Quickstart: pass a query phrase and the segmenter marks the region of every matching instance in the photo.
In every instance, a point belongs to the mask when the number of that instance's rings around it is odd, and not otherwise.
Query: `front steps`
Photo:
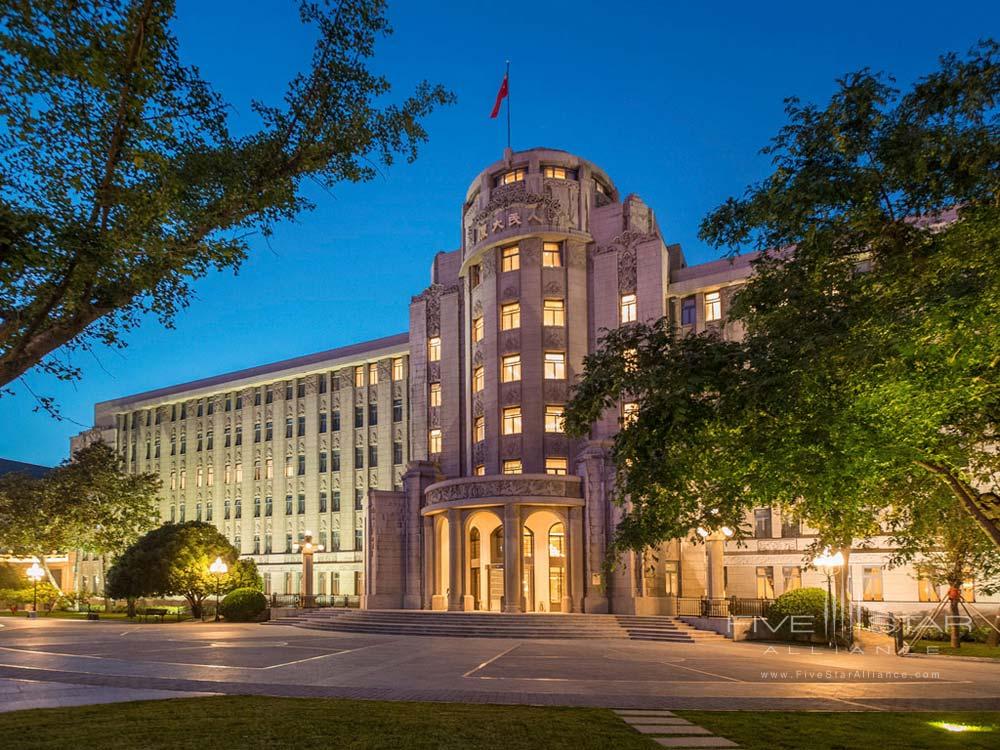
[[[567,614],[505,614],[481,612],[442,612],[415,610],[364,610],[324,608],[301,611],[271,620],[270,625],[288,625],[309,629],[340,632],[399,635],[529,639],[622,639],[682,643],[694,643],[709,640],[725,640],[723,636],[696,629],[672,617],[621,615]]]

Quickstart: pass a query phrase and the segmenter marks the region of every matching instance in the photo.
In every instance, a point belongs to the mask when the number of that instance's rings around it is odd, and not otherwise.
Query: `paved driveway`
[[[13,679],[31,687],[33,706],[44,700],[48,683],[53,705],[60,705],[60,692],[76,703],[201,693],[253,694],[649,708],[869,710],[1000,709],[1000,664],[879,654],[833,653],[825,649],[717,641],[692,644],[650,643],[615,640],[546,641],[386,636],[310,631],[291,627],[202,623],[132,625],[108,621],[18,620],[3,618],[0,637],[0,696],[15,694]],[[160,696],[147,691],[170,691]]]

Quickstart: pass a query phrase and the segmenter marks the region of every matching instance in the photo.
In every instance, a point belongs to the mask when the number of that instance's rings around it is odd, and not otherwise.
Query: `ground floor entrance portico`
[[[426,543],[425,588],[430,598],[424,607],[437,610],[511,612],[579,612],[583,585],[582,542],[574,537],[582,532],[581,507],[571,505],[539,505],[511,501],[489,505],[455,507],[423,514]]]

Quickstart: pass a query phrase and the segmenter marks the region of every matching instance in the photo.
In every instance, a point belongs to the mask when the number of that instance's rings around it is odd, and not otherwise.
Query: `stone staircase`
[[[726,640],[723,636],[707,631],[699,630],[673,617],[620,615],[575,614],[507,614],[480,612],[440,612],[416,610],[371,610],[322,608],[300,611],[268,621],[268,625],[283,625],[325,631],[395,635],[528,639],[621,639],[683,643],[693,643],[709,640]]]

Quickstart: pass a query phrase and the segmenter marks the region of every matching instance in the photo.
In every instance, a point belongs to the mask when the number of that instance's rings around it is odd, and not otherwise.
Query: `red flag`
[[[497,94],[495,103],[492,111],[490,115],[490,119],[495,119],[498,115],[501,106],[502,100],[508,96],[508,76],[505,74],[504,78]]]

